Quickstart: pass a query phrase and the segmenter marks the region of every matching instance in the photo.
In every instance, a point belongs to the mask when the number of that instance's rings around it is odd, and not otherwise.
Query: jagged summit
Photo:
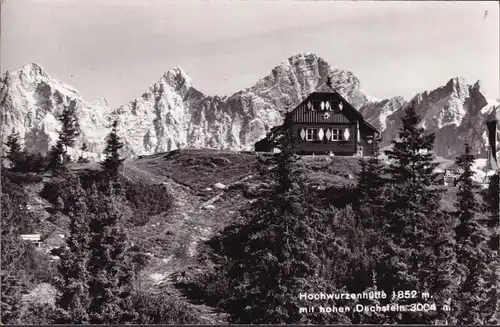
[[[192,81],[188,74],[180,67],[176,66],[171,69],[163,74],[162,79],[163,80],[167,82],[167,84],[177,89],[181,87],[185,87],[187,88],[192,87]]]
[[[178,65],[167,71],[140,96],[134,98],[117,109],[109,108],[105,100],[88,103],[83,100],[76,90],[52,77],[39,64],[31,63],[7,72],[7,77],[1,81],[2,113],[0,122],[6,131],[14,128],[22,134],[29,150],[45,152],[56,139],[59,126],[55,115],[72,101],[76,101],[82,133],[76,148],[86,141],[92,153],[100,153],[104,144],[103,140],[108,131],[110,117],[119,116],[121,134],[128,154],[141,155],[187,147],[241,150],[252,150],[254,142],[260,139],[273,127],[282,123],[284,110],[295,106],[312,92],[335,90],[360,111],[368,122],[383,131],[384,146],[397,135],[403,109],[407,103],[401,96],[388,99],[374,99],[361,89],[361,82],[350,70],[335,68],[313,52],[300,52],[281,62],[253,85],[230,96],[207,96],[195,89],[190,76]],[[486,145],[483,139],[484,121],[497,113],[498,101],[487,100],[482,93],[480,80],[471,85],[460,77],[454,77],[438,88],[420,93],[415,98],[424,128],[436,133],[436,151],[439,156],[450,157],[461,151],[464,138],[470,139],[477,152],[485,151]],[[331,88],[324,83],[331,77]]]
[[[51,78],[47,71],[43,67],[36,63],[32,62],[25,65],[19,68],[10,69],[5,73],[5,77],[7,81],[11,81],[18,80],[22,82],[26,82],[28,83],[41,80],[39,79],[49,79]]]
[[[28,74],[32,74],[48,76],[48,74],[46,70],[40,65],[36,63],[32,62],[21,67],[20,71],[23,73]]]

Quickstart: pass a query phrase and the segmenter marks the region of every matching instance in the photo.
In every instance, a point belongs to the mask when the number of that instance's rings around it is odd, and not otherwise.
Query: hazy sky
[[[499,4],[494,1],[482,2],[448,1],[444,2],[376,1],[276,1],[128,0],[3,0],[1,16],[1,71],[19,67],[29,62],[35,62],[46,68],[51,75],[76,88],[88,102],[105,96],[112,106],[119,106],[140,95],[166,71],[179,65],[191,76],[194,86],[206,94],[228,95],[252,85],[285,59],[300,52],[314,52],[335,67],[349,69],[360,79],[362,88],[370,95],[381,98],[399,95],[409,98],[420,92],[444,85],[451,77],[462,76],[470,83],[480,78],[487,98],[499,98]]]

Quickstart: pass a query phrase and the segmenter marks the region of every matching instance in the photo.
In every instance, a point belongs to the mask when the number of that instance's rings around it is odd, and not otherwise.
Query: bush
[[[132,206],[134,210],[133,219],[132,223],[139,226],[143,226],[149,221],[149,217],[155,215],[168,211],[173,206],[173,197],[168,193],[162,184],[153,185],[142,182],[138,182],[124,181],[125,187],[125,196],[127,200]]]
[[[188,285],[191,290],[193,294],[198,294],[200,298],[199,300],[203,300],[207,305],[223,309],[224,305],[223,304],[224,300],[228,298],[231,294],[231,286],[230,281],[226,279],[224,275],[219,272],[210,271],[198,276],[193,282]]]
[[[198,314],[193,310],[194,308],[176,298],[164,293],[148,293],[140,289],[134,296],[134,309],[139,313],[138,324],[197,324],[201,322]]]
[[[25,310],[19,319],[21,324],[32,325],[48,325],[53,323],[56,316],[56,311],[54,306],[48,303],[44,303],[30,302],[26,304]]]
[[[57,207],[61,207],[63,205],[67,195],[67,191],[72,185],[70,184],[77,182],[76,178],[72,178],[71,173],[65,173],[53,179],[45,183],[43,188],[40,192],[39,195],[50,203]]]
[[[30,288],[36,285],[43,283],[54,285],[59,274],[56,267],[55,263],[51,262],[48,255],[37,250],[32,247],[24,255],[22,262],[22,266],[23,270],[21,273],[23,277],[23,281],[26,286]]]
[[[338,208],[344,208],[349,204],[353,204],[356,198],[356,191],[355,187],[347,185],[341,186],[333,186],[328,188],[319,194],[324,199],[326,203],[329,203]]]
[[[39,153],[33,154],[27,152],[23,152],[13,163],[12,170],[16,172],[25,173],[40,173],[46,170],[47,164],[47,160],[44,156]]]
[[[35,173],[25,173],[15,172],[5,171],[5,173],[11,181],[12,182],[18,185],[33,183],[38,183],[43,181],[43,177]]]

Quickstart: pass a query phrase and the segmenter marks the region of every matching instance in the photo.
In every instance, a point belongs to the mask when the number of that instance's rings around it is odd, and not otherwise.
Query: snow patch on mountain
[[[417,111],[422,118],[421,125],[429,132],[436,133],[436,153],[443,158],[450,158],[462,152],[465,140],[472,144],[476,155],[484,155],[487,146],[485,121],[498,114],[498,101],[485,98],[481,92],[479,81],[472,85],[459,77],[450,79],[445,85],[434,90],[421,92],[408,102],[400,96],[382,100],[372,97],[361,89],[361,82],[351,71],[332,67],[324,60],[313,53],[303,52],[288,58],[271,70],[270,74],[260,79],[252,86],[229,96],[208,96],[197,90],[188,74],[181,67],[175,67],[166,72],[141,95],[116,109],[111,109],[104,98],[91,103],[85,102],[75,89],[51,77],[43,68],[36,64],[28,64],[17,70],[8,71],[1,81],[0,103],[2,107],[1,124],[6,134],[13,129],[20,133],[29,150],[44,152],[56,141],[60,125],[56,118],[65,106],[72,105],[76,107],[82,134],[77,141],[76,148],[84,142],[88,143],[90,153],[102,153],[111,120],[115,118],[119,119],[119,132],[124,142],[126,155],[139,155],[185,148],[202,148],[245,150],[252,150],[255,142],[264,137],[271,128],[282,123],[285,111],[292,109],[313,91],[332,91],[325,83],[330,76],[333,88],[363,114],[364,118],[382,132],[383,147],[387,146],[397,135],[405,107],[411,102],[415,103]]]
[[[0,82],[0,103],[2,111],[0,122],[3,134],[9,134],[13,131],[19,133],[21,142],[25,144],[27,150],[37,152],[46,153],[52,145],[56,142],[61,123],[56,118],[66,106],[75,106],[76,114],[80,124],[81,135],[77,138],[75,146],[80,147],[83,142],[88,142],[89,151],[95,152],[101,150],[107,132],[108,116],[109,109],[101,105],[91,105],[84,101],[75,89],[50,76],[46,70],[33,62],[20,68],[7,71]]]

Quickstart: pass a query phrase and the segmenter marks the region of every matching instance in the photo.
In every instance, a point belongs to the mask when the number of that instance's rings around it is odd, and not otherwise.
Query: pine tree
[[[457,240],[460,241],[470,238],[472,233],[478,229],[471,224],[477,211],[477,202],[475,199],[474,190],[478,188],[473,183],[472,178],[474,174],[472,167],[475,159],[471,152],[471,148],[469,144],[465,142],[465,152],[461,156],[457,157],[456,162],[457,165],[462,171],[456,183],[458,187],[456,207],[459,208],[458,212],[459,224],[456,231],[457,235]]]
[[[89,161],[89,159],[85,157],[83,157],[84,152],[88,151],[88,147],[86,143],[83,143],[81,150],[82,152],[77,161],[79,163],[88,163]]]
[[[386,150],[385,153],[392,163],[387,170],[393,183],[408,183],[413,186],[421,188],[436,185],[439,177],[438,173],[433,172],[439,164],[434,161],[435,156],[433,149],[435,134],[424,134],[425,130],[418,126],[421,120],[417,114],[413,105],[409,105],[405,111],[405,115],[402,119],[403,126],[399,131],[399,140],[397,139],[392,141],[393,147],[391,150]],[[441,195],[441,191],[436,193],[429,193],[429,197],[433,194]]]
[[[90,312],[90,321],[94,324],[117,324],[132,323],[137,316],[132,306],[131,297],[133,277],[133,273],[126,263],[127,237],[121,225],[121,216],[113,203],[116,199],[98,191],[94,184],[88,197],[90,209],[93,214],[90,224],[90,245],[91,251],[89,261],[89,271],[91,275],[90,289],[91,295]]]
[[[61,256],[58,267],[62,277],[60,288],[60,295],[57,300],[60,315],[56,322],[68,324],[80,324],[89,323],[89,307],[90,301],[89,288],[90,276],[88,270],[89,250],[89,214],[85,200],[85,193],[82,188],[78,179],[73,178],[68,194],[65,200],[65,211],[69,212],[70,221],[69,230],[69,235],[66,242],[66,248]]]
[[[106,158],[101,164],[101,166],[108,177],[113,184],[113,186],[118,192],[122,189],[118,183],[119,171],[123,163],[124,159],[120,159],[119,151],[124,146],[120,139],[118,135],[118,122],[119,121],[115,120],[112,125],[112,129],[108,136],[107,145],[104,151]]]
[[[384,175],[385,170],[385,166],[380,157],[378,143],[375,139],[374,142],[374,155],[367,160],[363,159],[360,161],[361,171],[358,177],[357,192],[357,197],[355,203],[355,207],[357,210],[360,217],[358,224],[364,226],[378,229],[380,222],[378,218],[383,214],[384,207],[383,191],[383,187],[386,183],[386,179]]]
[[[271,169],[272,175],[276,180],[277,187],[276,192],[285,192],[291,190],[294,176],[292,165],[298,160],[298,156],[296,154],[298,137],[292,133],[291,122],[292,117],[290,113],[286,113],[282,131],[277,135],[273,141],[273,146],[280,151],[276,156],[277,165],[272,171]]]
[[[445,239],[449,240],[452,232],[449,224],[445,224],[441,221],[442,217],[439,213],[439,204],[443,191],[438,185],[438,175],[434,171],[438,164],[434,162],[433,145],[435,134],[425,135],[423,128],[419,127],[420,117],[416,114],[413,104],[406,108],[399,134],[399,139],[393,140],[393,149],[385,152],[391,161],[387,170],[389,184],[386,189],[388,197],[386,200],[387,214],[385,218],[384,229],[388,237],[384,251],[384,257],[378,271],[381,277],[380,286],[388,292],[395,290],[415,290],[420,293],[433,288],[435,297],[448,292],[449,285],[433,285],[433,282],[442,281],[435,278],[438,273],[444,271],[444,266],[453,258],[446,258],[449,254],[440,252],[436,243]],[[428,323],[430,317],[422,313],[414,312],[406,312],[399,314],[397,323]],[[399,303],[411,302],[411,300],[401,299]]]
[[[22,294],[26,291],[25,286],[22,282],[20,274],[23,270],[21,259],[26,256],[29,249],[28,245],[20,240],[20,234],[27,231],[33,224],[34,221],[30,212],[28,212],[26,205],[26,195],[24,191],[20,186],[16,184],[2,170],[1,177],[2,194],[0,194],[1,232],[1,248],[2,254],[1,279],[1,313],[0,322],[6,324],[14,324],[19,323],[18,319],[20,315],[22,307]]]
[[[484,303],[487,299],[488,265],[489,252],[491,251],[487,245],[487,226],[483,225],[478,214],[478,204],[475,198],[475,191],[478,187],[473,184],[472,178],[474,174],[472,167],[475,159],[471,152],[471,147],[466,142],[465,147],[465,152],[456,159],[456,163],[461,171],[457,184],[458,188],[456,206],[458,209],[457,213],[458,223],[456,230],[457,252],[457,258],[460,276],[464,280],[459,289],[459,299],[460,313],[458,317],[458,322],[462,324],[485,324],[486,322],[484,315],[485,310]]]
[[[461,243],[472,238],[477,241],[485,237],[480,235],[478,240],[473,234],[478,232],[480,228],[480,224],[475,217],[478,205],[474,193],[477,188],[472,181],[474,174],[472,167],[475,158],[471,153],[471,148],[469,144],[465,142],[465,152],[454,161],[460,169],[461,173],[457,181],[458,188],[456,206],[458,210],[457,214],[459,222],[456,230],[457,240],[460,244]],[[473,259],[476,255],[463,253],[463,260]],[[473,245],[474,247],[480,244],[478,243]]]
[[[299,313],[299,307],[306,307],[312,303],[298,297],[300,292],[312,293],[320,288],[326,292],[335,290],[319,275],[321,263],[321,252],[328,236],[320,231],[325,226],[321,223],[325,220],[324,214],[305,199],[306,193],[294,175],[292,165],[295,159],[294,149],[295,145],[294,138],[287,126],[290,118],[286,117],[283,132],[275,140],[276,147],[281,150],[277,157],[277,165],[270,173],[275,185],[255,202],[241,212],[243,223],[227,228],[221,237],[221,254],[224,258],[224,266],[217,272],[225,274],[234,294],[223,300],[223,306],[232,323],[288,323],[333,322],[345,323],[350,321],[345,315],[315,315]]]
[[[488,291],[487,296],[487,301],[484,308],[485,313],[485,319],[487,323],[492,325],[500,323],[500,236],[500,227],[499,223],[500,219],[500,193],[499,189],[500,183],[500,172],[498,172],[490,177],[488,188],[483,197],[485,204],[484,212],[487,216],[486,226],[490,232],[488,243],[491,250],[488,254],[488,265],[486,278]]]
[[[19,134],[12,131],[12,132],[7,138],[7,140],[5,144],[8,148],[6,158],[9,160],[11,169],[15,171],[16,165],[18,164],[23,153],[22,148],[19,141]]]
[[[56,144],[57,145],[52,146],[48,154],[48,164],[47,168],[55,174],[59,174],[65,170],[65,161],[64,157],[65,155],[64,146],[61,140],[58,140]]]
[[[489,243],[491,250],[499,251],[500,247],[500,172],[496,172],[495,174],[490,177],[487,190],[483,195],[484,206],[484,210],[488,217],[487,227],[492,231]]]
[[[59,133],[59,140],[63,147],[63,152],[62,156],[63,160],[63,165],[66,165],[69,161],[69,157],[67,153],[67,148],[73,146],[75,142],[76,137],[80,135],[79,129],[79,125],[78,120],[76,116],[76,101],[72,100],[69,105],[70,106],[66,106],[63,111],[58,117],[58,119],[62,125],[61,131]]]

